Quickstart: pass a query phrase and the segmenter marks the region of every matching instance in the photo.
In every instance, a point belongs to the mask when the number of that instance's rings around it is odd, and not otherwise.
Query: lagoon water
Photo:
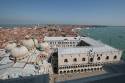
[[[80,35],[84,35],[84,34],[93,38],[97,40],[103,41],[102,42],[112,46],[119,49],[123,50],[124,51],[123,55],[125,60],[125,27],[102,27],[98,28],[100,27],[97,28],[83,29],[80,31]]]

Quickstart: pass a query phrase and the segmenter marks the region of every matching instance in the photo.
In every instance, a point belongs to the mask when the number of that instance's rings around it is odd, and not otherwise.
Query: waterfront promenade
[[[50,75],[50,83],[53,83],[67,80],[72,80],[76,79],[85,78],[87,77],[99,75],[106,74],[106,71],[103,70],[101,71],[88,72],[78,73],[66,74],[60,75],[56,74]]]

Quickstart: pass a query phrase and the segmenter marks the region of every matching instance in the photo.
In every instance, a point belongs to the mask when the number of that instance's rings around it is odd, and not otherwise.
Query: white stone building
[[[45,42],[49,43],[51,48],[55,48],[64,47],[76,47],[76,46],[80,40],[80,37],[45,37],[44,40]]]
[[[105,64],[110,63],[119,62],[121,58],[122,52],[121,50],[116,49],[112,47],[102,43],[102,42],[94,40],[94,39],[87,37],[45,37],[45,39],[44,40],[49,43],[52,48],[54,47],[58,48],[57,49],[53,55],[53,59],[52,61],[53,67],[55,71],[53,72],[60,74],[72,73],[81,72],[89,72],[93,71],[102,70],[102,66]]]

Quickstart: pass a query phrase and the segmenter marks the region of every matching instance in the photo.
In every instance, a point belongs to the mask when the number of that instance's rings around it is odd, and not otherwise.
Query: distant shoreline
[[[42,26],[53,26],[51,27],[56,26],[63,27],[67,26],[75,28],[81,27],[79,28],[88,28],[86,27],[93,28],[93,27],[96,28],[109,27],[125,27],[125,26],[117,26],[103,25],[88,25],[74,24],[0,24],[0,28],[13,28],[18,27],[16,28],[21,27],[29,27]]]

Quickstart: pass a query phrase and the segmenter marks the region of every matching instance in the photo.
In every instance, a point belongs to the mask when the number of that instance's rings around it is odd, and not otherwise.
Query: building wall
[[[110,48],[112,49],[109,50],[105,48],[106,49],[101,51],[101,52],[97,50],[95,51],[97,52],[92,51],[83,53],[84,52],[74,54],[70,53],[71,54],[66,54],[60,55],[58,52],[58,73],[60,73],[60,71],[64,73],[68,72],[81,71],[85,71],[83,70],[87,71],[85,70],[89,71],[92,70],[90,71],[97,70],[101,70],[104,63],[111,63],[120,61],[122,53],[121,51],[114,49]],[[44,40],[49,43],[49,44],[52,48],[65,47],[76,47],[81,40],[79,39],[71,40],[66,39],[62,40]],[[99,42],[96,42],[90,39],[89,41],[93,41],[95,43],[91,43],[96,47],[96,45],[99,46],[96,44],[94,44]],[[84,58],[85,58],[85,60],[81,60]],[[73,60],[76,58],[76,61]],[[100,47],[100,44],[99,45]]]
[[[52,48],[55,47],[76,47],[76,45],[77,45],[79,41],[75,40],[76,41],[70,40],[57,40],[59,41],[55,40],[57,41],[45,41],[49,43],[49,44]]]
[[[78,64],[83,64],[88,63],[88,57],[86,53],[84,54],[71,54],[67,55],[69,54],[65,55],[59,55],[58,58],[59,61],[58,62],[59,65],[65,65]],[[69,60],[67,61],[69,62],[64,62],[65,59]],[[73,59],[75,59],[76,57],[77,61],[73,61]],[[85,61],[82,61],[82,58],[85,58]]]
[[[104,63],[111,63],[120,61],[121,55],[122,52],[120,51],[115,51],[113,52],[104,52],[94,53],[93,55],[89,55],[88,53],[75,54],[59,55],[58,56],[58,67],[59,67],[58,71],[59,75],[61,71],[61,73],[66,73],[70,72],[71,74],[71,71],[76,72],[74,71],[78,72],[87,71],[102,70],[102,67]],[[78,61],[74,61],[75,57],[77,60]],[[90,60],[92,57],[93,59],[92,61]],[[85,58],[85,60],[83,60],[81,59]],[[108,55],[108,59],[107,57]]]
[[[110,62],[119,61],[121,57],[121,51],[116,51],[112,52],[102,52],[96,53],[92,56],[88,55],[88,53],[74,54],[60,55],[58,55],[58,64],[61,65],[65,65],[78,64],[82,64],[91,63],[90,58],[94,58],[93,59],[92,63],[99,63]],[[72,60],[76,58],[78,60],[76,62]],[[68,61],[69,62],[64,62],[64,59],[67,59]],[[85,58],[85,61],[81,59]],[[107,58],[108,55],[109,58]],[[116,59],[115,57],[116,55]]]

